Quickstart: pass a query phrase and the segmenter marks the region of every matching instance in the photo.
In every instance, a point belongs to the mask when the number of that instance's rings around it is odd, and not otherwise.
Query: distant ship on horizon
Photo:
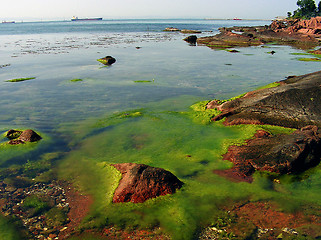
[[[73,16],[71,20],[72,21],[98,21],[104,19],[102,18],[80,18]]]
[[[15,21],[2,21],[2,23],[15,23]]]

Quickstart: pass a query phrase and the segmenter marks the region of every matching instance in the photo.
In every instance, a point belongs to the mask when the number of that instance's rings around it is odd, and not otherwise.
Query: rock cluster
[[[40,135],[39,135],[34,131],[32,129],[28,129],[23,131],[19,130],[10,129],[6,134],[6,137],[11,140],[8,143],[8,144],[13,145],[23,144],[27,142],[34,142],[38,141],[42,139]]]
[[[300,33],[308,35],[320,35],[321,33],[321,17],[319,17],[321,16],[315,17],[308,20],[301,20],[297,19],[293,20],[289,20],[277,21],[278,20],[273,21],[271,25],[271,29],[277,32],[286,32],[290,34],[296,33]]]
[[[294,173],[301,172],[320,163],[321,153],[321,110],[319,106],[321,105],[321,72],[317,72],[301,76],[292,76],[280,82],[278,87],[257,90],[246,94],[242,97],[222,103],[218,100],[213,100],[207,106],[207,108],[220,110],[222,113],[216,116],[211,120],[216,121],[224,119],[223,124],[227,125],[248,124],[267,124],[299,129],[290,135],[283,135],[273,136],[266,132],[261,132],[256,135],[254,139],[248,140],[247,144],[243,146],[231,146],[224,158],[234,163],[234,167],[226,171],[219,171],[218,174],[240,180],[248,181],[252,181],[251,175],[257,170],[274,172],[280,174]]]
[[[309,20],[279,21],[274,21],[268,26],[246,27],[242,27],[220,28],[220,33],[214,36],[204,37],[198,38],[197,42],[208,46],[208,47],[221,49],[222,48],[243,47],[260,45],[271,42],[277,42],[280,44],[285,44],[304,49],[310,49],[319,45],[318,37],[321,37],[321,17],[317,17]]]
[[[121,164],[113,164],[114,167],[121,172],[122,178],[117,189],[115,190],[113,200],[114,203],[124,202],[128,202],[141,203],[151,198],[155,198],[163,195],[175,193],[177,189],[181,188],[183,184],[178,178],[171,173],[163,169],[151,167],[143,164],[129,163],[123,163]]]
[[[5,216],[10,217],[14,216],[22,222],[21,231],[26,239],[58,239],[58,235],[65,230],[65,224],[69,221],[67,217],[67,213],[69,210],[69,204],[66,200],[65,191],[57,182],[52,182],[47,184],[43,183],[28,183],[22,184],[23,180],[16,179],[16,183],[10,184],[0,181],[0,205],[1,213]]]

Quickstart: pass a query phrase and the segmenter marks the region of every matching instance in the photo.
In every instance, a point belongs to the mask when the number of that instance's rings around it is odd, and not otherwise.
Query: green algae
[[[79,82],[83,81],[83,79],[71,79],[70,82]]]
[[[268,84],[264,86],[258,88],[255,90],[265,89],[272,88],[280,86],[280,82],[274,82],[269,84]]]
[[[133,81],[136,83],[154,83],[155,81],[155,79],[151,80],[139,80]]]
[[[143,114],[143,110],[141,109],[133,109],[135,110],[131,110],[118,113],[115,113],[101,120],[97,123],[96,123],[94,127],[106,127],[120,123],[129,119],[134,118],[141,117]]]
[[[14,240],[23,239],[22,236],[20,236],[17,230],[17,229],[14,228],[12,221],[8,220],[1,215],[0,218],[0,239],[7,240]]]
[[[30,77],[26,78],[20,78],[7,80],[4,82],[20,82],[30,80],[37,79],[34,77]]]
[[[321,59],[319,58],[298,58],[299,61],[310,62],[317,62],[321,61]]]
[[[197,124],[190,118],[189,113],[167,112],[162,113],[150,112],[146,113],[133,121],[121,121],[116,124],[111,117],[111,123],[105,122],[97,133],[80,142],[79,147],[70,153],[61,163],[59,169],[60,177],[74,182],[78,189],[94,196],[95,202],[90,213],[82,224],[82,228],[95,228],[113,224],[125,229],[148,228],[159,226],[174,239],[192,239],[201,227],[213,224],[224,212],[219,208],[227,199],[238,200],[251,198],[255,200],[275,198],[280,199],[279,193],[275,193],[274,189],[270,187],[273,182],[265,176],[256,173],[254,183],[233,183],[214,174],[212,170],[227,169],[233,165],[227,161],[222,161],[222,156],[231,144],[240,145],[253,136],[258,129],[264,129],[274,134],[292,131],[287,129],[271,126],[250,125],[226,127],[219,123],[207,124]],[[127,203],[119,204],[112,204],[112,195],[121,177],[118,171],[109,164],[131,162],[147,164],[151,166],[163,168],[170,171],[178,177],[184,184],[183,188],[173,194],[152,199],[140,204]],[[193,106],[191,111],[204,109],[204,103]],[[112,126],[112,128],[103,126]]]

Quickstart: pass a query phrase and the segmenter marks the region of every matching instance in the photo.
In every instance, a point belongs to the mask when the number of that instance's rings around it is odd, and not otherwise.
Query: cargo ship
[[[73,16],[75,17],[72,17],[71,21],[98,21],[104,19],[102,18],[80,18]]]
[[[15,23],[15,21],[2,21],[2,23],[6,24],[7,23]]]

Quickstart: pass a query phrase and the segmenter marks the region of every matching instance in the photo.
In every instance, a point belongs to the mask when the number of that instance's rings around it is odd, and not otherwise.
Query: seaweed
[[[26,78],[20,78],[7,80],[4,82],[20,82],[30,80],[36,79],[36,77],[30,77]]]

